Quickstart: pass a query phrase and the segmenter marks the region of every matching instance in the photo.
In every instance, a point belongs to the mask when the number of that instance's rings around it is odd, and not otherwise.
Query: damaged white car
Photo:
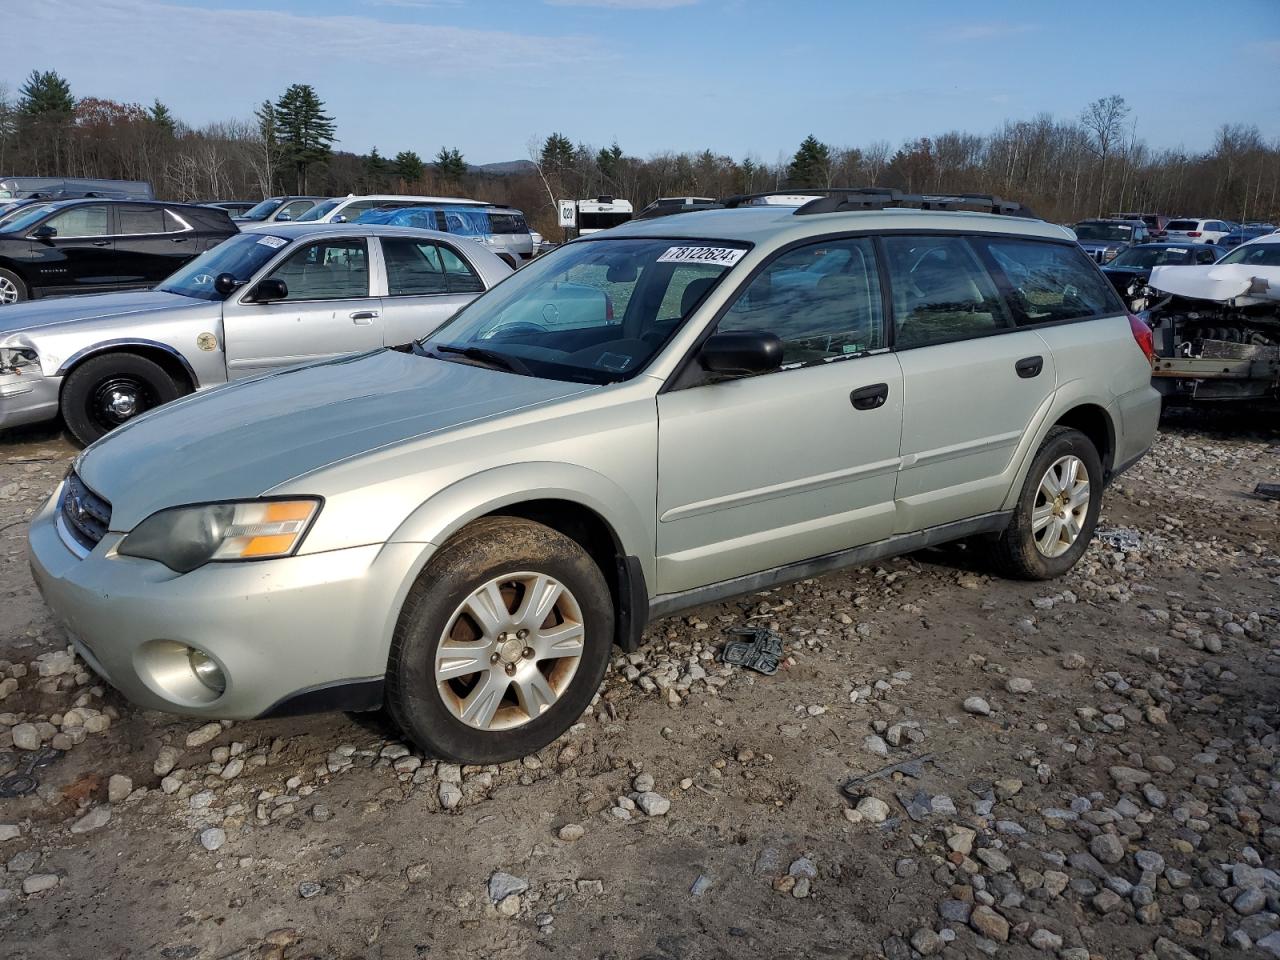
[[[1167,398],[1210,400],[1255,400],[1280,398],[1280,234],[1270,234],[1241,245],[1216,263],[1208,266],[1156,266],[1148,283],[1157,298],[1143,316],[1154,331],[1157,358],[1153,374],[1155,387]]]

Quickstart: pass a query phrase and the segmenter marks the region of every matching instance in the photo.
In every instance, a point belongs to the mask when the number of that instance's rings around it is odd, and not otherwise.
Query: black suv
[[[27,205],[0,225],[0,305],[59,294],[100,292],[153,286],[194,257],[239,232],[225,210],[188,204],[94,199],[78,199]]]

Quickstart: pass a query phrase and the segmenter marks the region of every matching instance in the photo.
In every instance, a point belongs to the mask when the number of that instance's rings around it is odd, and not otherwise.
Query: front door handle
[[[172,243],[180,243],[189,242],[193,238],[187,237],[175,237],[170,239]]]
[[[857,410],[872,410],[883,406],[887,400],[889,389],[887,383],[879,383],[853,390],[850,394],[850,401]]]
[[[375,320],[379,315],[377,311],[358,311],[350,313],[350,317],[355,325],[371,325],[373,320]]]
[[[1043,366],[1043,356],[1032,356],[1017,361],[1015,365],[1015,369],[1019,377],[1025,379],[1033,378],[1037,376],[1042,372]]]
[[[96,247],[104,247],[110,245],[111,241],[107,240],[92,240],[92,245]]]

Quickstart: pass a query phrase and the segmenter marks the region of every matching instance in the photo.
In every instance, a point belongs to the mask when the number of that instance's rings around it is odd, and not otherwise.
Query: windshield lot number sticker
[[[658,259],[657,263],[704,263],[732,267],[745,255],[746,250],[739,248],[730,248],[695,246],[674,246],[667,249]]]
[[[286,245],[289,242],[285,239],[273,236],[263,236],[258,241],[259,244],[265,245],[273,248],[278,249]]]

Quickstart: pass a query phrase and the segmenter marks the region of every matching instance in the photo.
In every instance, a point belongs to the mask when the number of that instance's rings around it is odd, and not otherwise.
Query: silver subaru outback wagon
[[[579,717],[601,684],[613,644],[632,650],[652,617],[964,536],[984,539],[994,564],[1014,577],[1042,579],[1066,573],[1089,544],[1107,482],[1149,449],[1160,404],[1150,384],[1151,331],[1127,313],[1107,281],[1064,231],[992,198],[928,198],[840,190],[796,208],[737,204],[635,223],[566,245],[500,283],[419,342],[282,370],[179,400],[130,422],[85,450],[29,528],[35,580],[94,670],[142,706],[210,718],[247,718],[309,710],[386,708],[408,736],[435,756],[491,763],[530,753],[553,741]]]

